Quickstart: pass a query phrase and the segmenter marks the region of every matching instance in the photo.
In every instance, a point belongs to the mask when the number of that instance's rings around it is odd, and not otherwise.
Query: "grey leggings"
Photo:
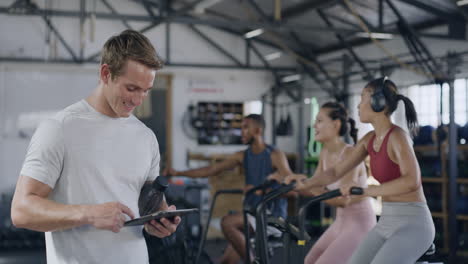
[[[348,263],[351,264],[413,264],[420,258],[433,242],[435,234],[434,224],[429,210],[426,203],[420,202],[397,203],[395,202],[383,202],[382,214],[376,226],[370,231],[354,253]]]

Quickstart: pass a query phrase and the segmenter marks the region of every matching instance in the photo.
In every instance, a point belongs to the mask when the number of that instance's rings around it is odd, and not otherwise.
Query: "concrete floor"
[[[9,252],[4,251],[0,251],[0,264],[46,264],[46,258],[45,249],[43,250],[23,250],[7,251]]]
[[[0,251],[0,264],[46,264],[45,248],[40,250],[24,250],[4,251]],[[206,245],[205,250],[214,262],[216,264],[216,260],[219,260],[220,256],[221,256],[226,245],[226,241],[217,239],[218,240],[211,240],[207,241]],[[435,258],[432,262],[436,262],[438,263],[442,262],[446,264],[450,264],[446,258],[446,256],[440,256]],[[468,263],[468,258],[461,258],[452,264],[459,264]]]

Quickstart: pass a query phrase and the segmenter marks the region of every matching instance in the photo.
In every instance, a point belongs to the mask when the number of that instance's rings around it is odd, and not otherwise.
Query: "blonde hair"
[[[113,36],[107,40],[103,47],[101,59],[100,63],[109,65],[109,70],[111,74],[111,78],[114,79],[123,74],[123,70],[125,65],[128,60],[133,60],[153,69],[157,70],[162,68],[164,63],[157,53],[155,49],[147,37],[137,31],[131,30],[126,30],[117,35]]]

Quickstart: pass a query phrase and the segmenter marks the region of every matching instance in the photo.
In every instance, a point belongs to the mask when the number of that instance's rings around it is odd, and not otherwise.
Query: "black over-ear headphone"
[[[378,85],[376,86],[374,91],[372,95],[371,96],[371,108],[372,108],[374,112],[382,112],[384,109],[386,105],[386,101],[384,91],[385,87],[385,83],[388,79],[388,77],[386,76],[382,78],[382,82]]]

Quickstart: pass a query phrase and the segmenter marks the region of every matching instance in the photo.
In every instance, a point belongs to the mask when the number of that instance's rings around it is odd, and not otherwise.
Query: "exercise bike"
[[[304,237],[306,233],[305,224],[305,215],[309,206],[316,203],[326,200],[341,196],[342,195],[339,189],[336,189],[311,198],[307,203],[300,208],[299,213],[299,225],[301,232],[301,237]],[[435,245],[432,243],[428,250],[419,258],[415,264],[430,264],[428,261],[434,257],[436,250]],[[362,195],[364,190],[360,187],[352,187],[349,192],[353,195]],[[307,252],[305,252],[301,255],[305,258]]]
[[[256,230],[255,237],[255,257],[252,263],[259,264],[269,264],[270,262],[268,243],[267,226],[273,226],[283,233],[282,245],[283,253],[283,259],[282,263],[294,263],[298,261],[299,263],[303,262],[303,258],[296,259],[298,254],[291,254],[293,249],[294,250],[297,246],[301,252],[301,248],[305,247],[310,238],[307,233],[301,236],[300,229],[296,226],[284,219],[275,217],[267,216],[266,212],[267,204],[283,196],[294,189],[296,183],[292,183],[287,185],[281,184],[279,188],[273,190],[264,195],[263,199],[258,203],[255,209]],[[250,257],[247,250],[246,263],[250,263]],[[246,242],[249,236],[246,233]]]
[[[267,229],[268,226],[273,226],[282,232],[282,244],[283,254],[282,263],[303,263],[309,248],[307,246],[311,239],[305,228],[305,214],[309,206],[330,199],[341,196],[340,189],[335,190],[313,197],[304,204],[300,209],[298,215],[298,225],[295,225],[281,218],[267,216],[266,211],[268,203],[283,196],[294,189],[295,182],[288,185],[281,184],[279,188],[266,192],[275,185],[275,181],[267,181],[263,184],[255,187],[245,193],[246,197],[258,191],[262,191],[263,195],[261,201],[257,204],[256,208],[251,208],[244,199],[243,217],[244,215],[244,229],[246,244],[246,256],[245,263],[266,264],[270,264],[271,254]],[[210,208],[210,212],[207,223],[206,223],[195,263],[199,263],[199,259],[203,250],[213,210],[217,199],[220,195],[231,194],[239,195],[245,192],[240,189],[219,190],[215,195]],[[415,264],[429,264],[426,259],[430,259],[435,253],[435,247],[433,243],[421,258]],[[252,214],[255,216],[256,230],[253,244],[250,237],[250,228],[248,222],[247,214]],[[363,189],[359,187],[353,187],[350,194],[359,195],[363,193]],[[251,261],[250,252],[253,247],[255,250],[255,256],[253,261]]]
[[[201,257],[204,251],[204,246],[207,238],[208,230],[210,225],[213,212],[217,198],[222,195],[240,195],[244,193],[244,190],[240,189],[224,189],[226,190],[221,190],[217,191],[213,197],[210,207],[210,209],[207,221],[203,228],[203,232],[195,259],[195,264],[199,264],[200,262]]]
[[[256,240],[258,244],[256,248],[256,256],[253,263],[264,264],[270,264],[270,259],[268,255],[267,240],[265,235],[266,233],[266,226],[271,221],[265,221],[265,212],[264,208],[267,202],[271,201],[280,197],[294,188],[294,183],[287,185],[282,185],[282,187],[266,195],[257,208],[257,227]],[[308,207],[319,202],[341,196],[342,195],[339,189],[336,189],[311,198],[308,202],[301,207],[298,214],[298,221],[299,233],[296,240],[300,253],[291,258],[290,254],[286,254],[287,258],[283,263],[303,263],[308,250],[306,245],[310,238],[306,231],[305,224],[305,217]],[[433,243],[426,252],[419,258],[415,264],[429,264],[429,262],[434,256],[436,251]],[[359,187],[352,187],[349,192],[353,195],[363,195],[363,189]],[[295,234],[295,232],[291,232],[289,228],[289,234]],[[290,250],[289,245],[286,250]],[[295,225],[289,224],[291,226]]]
[[[279,185],[276,181],[272,180],[268,180],[262,184],[250,189],[244,194],[244,190],[240,189],[230,189],[220,190],[215,193],[212,200],[207,221],[203,227],[203,232],[198,249],[194,264],[200,264],[200,259],[204,251],[204,246],[206,242],[208,230],[211,221],[213,210],[215,206],[217,200],[220,196],[229,195],[243,195],[243,194],[247,197],[254,195],[255,192],[260,191],[262,192],[264,197],[267,191],[275,185]],[[248,199],[244,199],[243,206],[244,228],[244,232],[246,239],[247,258],[249,261],[245,262],[250,264],[250,252],[252,245],[250,239],[250,234],[249,229],[248,218],[247,214],[255,215],[255,208],[251,208],[248,204]],[[277,219],[277,225],[281,227],[281,221]],[[298,230],[296,227],[296,232],[298,235]]]
[[[253,188],[246,192],[246,199],[244,199],[243,211],[244,223],[244,233],[246,240],[245,246],[246,248],[246,256],[244,262],[247,263],[251,262],[250,250],[254,248],[257,256],[260,249],[263,250],[263,247],[268,247],[268,255],[272,255],[272,248],[284,247],[290,244],[292,240],[297,239],[299,234],[299,229],[280,217],[267,216],[266,212],[269,202],[279,198],[293,189],[293,187],[286,187],[286,185],[281,185],[274,180],[269,180],[262,184]],[[248,215],[251,215],[255,217],[255,226],[258,227],[258,219],[257,215],[260,211],[262,219],[261,218],[260,231],[258,228],[253,239],[251,237]],[[253,208],[249,202],[248,197],[259,191],[262,193],[262,198],[258,204]],[[281,241],[278,241],[278,237],[268,235],[268,227],[273,227],[277,232],[282,235]],[[288,254],[283,254],[283,263],[289,259]],[[268,243],[263,243],[263,237],[267,237]],[[259,243],[251,243],[255,241],[262,241]]]

